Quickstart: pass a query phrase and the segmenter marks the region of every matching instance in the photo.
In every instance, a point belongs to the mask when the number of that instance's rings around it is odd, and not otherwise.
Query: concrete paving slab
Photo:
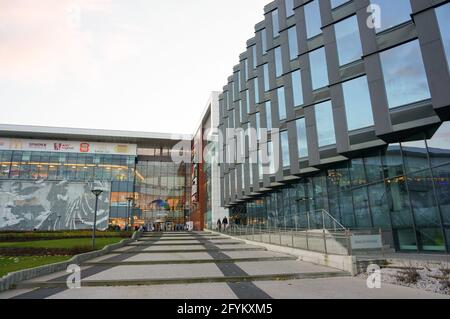
[[[186,245],[184,246],[150,246],[146,248],[142,249],[145,251],[149,251],[168,250],[183,250],[187,251],[192,250],[207,250],[207,247],[200,245]],[[216,245],[221,249],[237,249],[256,248],[261,248],[257,246],[248,245],[244,244],[235,244],[233,245]]]
[[[125,262],[148,261],[172,260],[211,260],[213,259],[210,255],[205,252],[193,252],[191,253],[187,252],[182,253],[171,253],[169,254],[165,253],[157,254],[159,253],[149,254],[140,254],[131,257],[124,260]]]
[[[0,299],[8,299],[13,298],[20,295],[33,291],[35,289],[12,289],[14,290],[10,290],[3,292],[0,293]]]
[[[289,255],[285,254],[276,252],[268,251],[227,251],[223,253],[225,254],[231,258],[258,258],[277,257],[292,257]]]
[[[119,266],[111,268],[107,270],[86,278],[85,281],[94,280],[112,280],[110,281],[119,280],[148,279],[156,279],[187,278],[212,277],[222,277],[223,275],[219,268],[214,264],[187,264],[177,265],[166,264],[162,265],[149,265],[127,266]]]
[[[240,262],[235,264],[250,275],[282,274],[299,273],[336,272],[340,271],[332,268],[331,268],[300,261],[262,261],[257,263],[251,262]],[[346,274],[345,271],[341,273]]]
[[[255,285],[276,299],[370,299],[449,299],[450,296],[441,295],[401,286],[386,284],[383,283],[381,289],[371,289],[367,288],[365,280],[352,277],[335,277],[333,278],[293,280],[287,281],[268,281],[254,282]]]
[[[206,284],[167,285],[141,286],[117,287],[88,287],[72,290],[68,290],[52,296],[48,299],[189,299],[193,300],[206,299],[236,299],[236,296],[226,283],[208,283]]]

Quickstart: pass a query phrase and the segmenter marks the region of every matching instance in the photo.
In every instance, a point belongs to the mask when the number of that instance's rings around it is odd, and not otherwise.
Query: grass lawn
[[[24,256],[16,257],[0,256],[0,278],[11,272],[14,272],[20,270],[38,267],[43,265],[55,263],[65,261],[71,258],[71,256]]]
[[[37,248],[63,248],[86,247],[91,247],[92,243],[92,238],[70,238],[68,239],[42,240],[31,241],[11,242],[1,242],[0,247],[7,247],[22,248],[26,247]],[[117,237],[112,237],[108,238],[96,238],[96,250],[101,249],[106,246],[112,244],[117,243],[123,240],[125,238]]]

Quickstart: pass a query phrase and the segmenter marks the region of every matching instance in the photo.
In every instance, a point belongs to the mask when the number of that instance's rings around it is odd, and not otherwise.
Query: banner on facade
[[[50,152],[73,153],[100,154],[123,155],[137,156],[137,144],[108,143],[94,142],[70,141],[44,140],[25,139],[5,138],[0,138],[0,150],[9,150],[32,151]]]

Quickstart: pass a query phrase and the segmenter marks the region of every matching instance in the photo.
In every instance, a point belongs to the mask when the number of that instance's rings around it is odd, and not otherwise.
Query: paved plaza
[[[15,289],[0,294],[0,298],[30,299],[81,299],[102,298],[123,299],[127,298],[138,299],[142,298],[155,299],[214,299],[331,298],[443,298],[447,297],[405,287],[383,284],[381,289],[368,289],[365,280],[352,277],[348,273],[335,269],[300,261],[292,256],[268,250],[216,234],[205,232],[180,232],[176,233],[146,233],[138,240],[105,256],[90,260],[81,265],[82,288],[68,290],[66,282],[68,275],[65,271],[23,282]]]

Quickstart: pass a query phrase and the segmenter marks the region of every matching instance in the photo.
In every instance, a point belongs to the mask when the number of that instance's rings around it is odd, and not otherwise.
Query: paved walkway
[[[141,239],[100,258],[93,259],[81,265],[82,289],[68,289],[66,285],[67,274],[62,272],[34,279],[20,284],[16,289],[0,294],[0,298],[33,299],[53,298],[62,299],[113,298],[118,299],[128,298],[207,299],[213,298],[224,299],[317,298],[442,298],[443,296],[403,287],[384,284],[381,289],[368,289],[364,280],[352,277],[346,272],[314,264],[298,261],[292,256],[270,251],[219,235],[206,232],[182,232],[178,233],[145,233]]]

